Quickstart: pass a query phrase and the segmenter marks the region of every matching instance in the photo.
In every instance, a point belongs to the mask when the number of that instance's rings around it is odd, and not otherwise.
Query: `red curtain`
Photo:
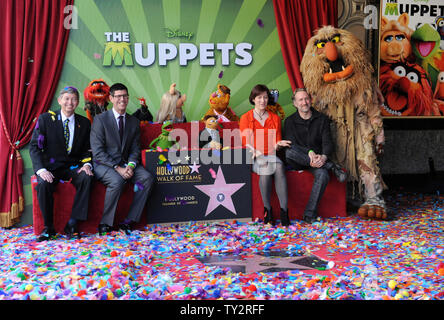
[[[292,89],[303,87],[302,77],[299,70],[299,66],[304,53],[306,44],[313,34],[313,31],[325,25],[331,25],[337,27],[338,13],[337,4],[337,0],[273,0],[276,22],[284,61]]]
[[[23,173],[23,161],[18,151],[29,142],[36,120],[40,114],[48,110],[61,73],[70,29],[64,29],[64,21],[70,12],[64,13],[65,6],[73,4],[73,0],[0,0],[0,91],[0,173],[2,177],[0,181],[0,227],[10,227],[19,221],[20,215],[24,208],[23,187],[21,177]]]

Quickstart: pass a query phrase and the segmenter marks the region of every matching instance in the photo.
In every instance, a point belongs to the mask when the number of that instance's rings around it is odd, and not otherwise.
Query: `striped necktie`
[[[69,121],[69,119],[65,119],[63,127],[64,129],[65,144],[67,152],[69,152],[69,146],[70,134],[68,125]]]

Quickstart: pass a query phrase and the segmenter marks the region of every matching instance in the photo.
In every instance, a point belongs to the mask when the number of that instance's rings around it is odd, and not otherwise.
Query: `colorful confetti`
[[[358,215],[322,220],[311,225],[294,220],[289,228],[265,226],[259,221],[245,222],[234,221],[199,223],[191,222],[178,225],[148,225],[141,231],[135,231],[129,236],[117,231],[102,237],[95,234],[84,235],[81,239],[68,240],[62,235],[51,241],[37,243],[31,226],[0,231],[0,300],[63,300],[222,299],[356,300],[442,300],[444,296],[444,238],[443,234],[444,210],[444,197],[434,195],[398,194],[387,197],[388,208],[397,215],[394,221],[374,221],[361,219]],[[262,272],[249,274],[232,272],[228,267],[203,265],[196,258],[224,254],[251,255],[275,249],[297,252],[302,251],[314,254],[329,262],[325,270],[291,270],[266,273]]]

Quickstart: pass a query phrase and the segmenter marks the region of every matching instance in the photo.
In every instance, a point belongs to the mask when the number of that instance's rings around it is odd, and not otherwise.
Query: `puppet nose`
[[[328,60],[334,62],[332,61],[336,61],[338,57],[338,53],[336,47],[334,43],[329,41],[330,42],[327,42],[324,49],[325,49],[325,53]]]
[[[410,87],[410,82],[406,77],[402,77],[402,78],[398,80],[398,84],[401,89],[405,92],[408,92]]]

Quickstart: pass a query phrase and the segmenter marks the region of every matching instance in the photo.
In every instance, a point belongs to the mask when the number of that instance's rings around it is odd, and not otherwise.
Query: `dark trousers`
[[[140,219],[154,182],[154,177],[145,169],[140,165],[135,168],[133,177],[127,181],[123,179],[118,172],[111,168],[103,169],[104,168],[97,168],[96,172],[101,172],[104,170],[104,174],[99,174],[98,178],[106,187],[106,191],[104,203],[104,209],[102,218],[100,224],[105,224],[109,226],[113,226],[115,213],[119,199],[125,185],[128,181],[138,185],[138,191],[134,193],[134,198],[126,218],[134,222],[138,222]]]
[[[43,216],[45,227],[52,229],[54,228],[54,201],[53,194],[58,183],[60,183],[60,180],[67,181],[71,180],[71,182],[74,186],[76,190],[74,201],[70,217],[82,221],[87,219],[89,201],[91,184],[93,180],[93,176],[88,176],[85,172],[77,173],[78,168],[72,170],[68,168],[56,169],[58,170],[51,171],[54,177],[52,184],[44,180],[37,175],[37,184],[36,188],[39,205]]]
[[[314,168],[310,166],[310,159],[307,153],[301,149],[298,145],[292,145],[291,147],[287,148],[285,152],[287,163],[291,165],[294,169],[299,170],[307,170],[311,172],[314,176],[314,180],[309,199],[304,211],[304,216],[311,217],[317,217],[317,208],[330,179],[328,170],[329,170],[333,167],[333,163],[329,160],[320,168]]]

